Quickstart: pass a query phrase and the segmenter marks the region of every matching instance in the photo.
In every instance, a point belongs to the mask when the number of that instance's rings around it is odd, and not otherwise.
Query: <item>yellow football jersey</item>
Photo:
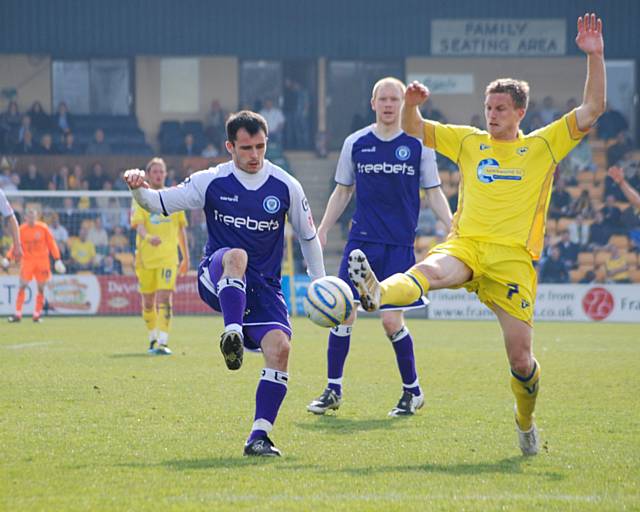
[[[147,239],[143,239],[137,234],[136,241],[136,266],[148,269],[177,267],[178,261],[179,232],[182,227],[187,226],[185,211],[174,213],[167,217],[161,214],[153,214],[145,210],[134,201],[132,209],[131,224],[133,229],[142,224],[147,232]],[[148,237],[158,236],[163,242],[156,246],[150,244]]]
[[[586,133],[578,129],[575,110],[556,121],[527,135],[518,132],[518,140],[506,142],[493,139],[487,132],[468,126],[446,125],[430,121],[424,123],[423,143],[457,163],[461,173],[458,208],[453,220],[451,236],[468,237],[481,241],[511,246],[524,246],[534,259],[538,259],[542,250],[546,218],[551,192],[555,167],[580,141]]]

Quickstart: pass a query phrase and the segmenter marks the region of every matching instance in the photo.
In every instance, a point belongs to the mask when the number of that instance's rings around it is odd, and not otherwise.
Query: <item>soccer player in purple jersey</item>
[[[420,189],[424,187],[430,205],[449,230],[452,215],[438,175],[434,151],[423,146],[421,141],[404,133],[400,126],[400,113],[406,86],[398,79],[387,77],[378,81],[373,88],[371,106],[376,115],[376,122],[348,136],[345,140],[336,170],[336,187],[329,200],[318,233],[321,244],[325,246],[328,233],[343,212],[357,188],[356,209],[340,269],[339,276],[351,286],[355,299],[359,297],[348,276],[348,257],[351,251],[359,249],[365,253],[379,274],[389,276],[415,263],[414,242],[420,205]],[[421,298],[407,306],[387,306],[380,312],[383,328],[393,347],[402,381],[402,395],[397,405],[389,412],[390,416],[411,416],[424,404],[424,398],[417,375],[411,334],[404,324],[403,310],[424,306],[426,302]],[[330,409],[338,409],[342,400],[343,369],[349,350],[352,327],[356,319],[356,309],[344,323],[331,330],[328,342],[328,385],[324,392],[307,406],[309,412],[323,414]]]
[[[253,426],[244,448],[244,454],[250,456],[279,456],[280,452],[268,437],[287,391],[290,342],[292,332],[280,282],[284,242],[285,215],[298,236],[311,279],[316,279],[325,275],[322,251],[308,203],[300,183],[282,169],[265,159],[268,130],[264,117],[249,111],[241,111],[231,116],[226,125],[227,136],[226,147],[232,157],[232,161],[193,174],[180,185],[159,191],[148,189],[143,170],[126,170],[124,178],[137,202],[149,211],[166,215],[182,210],[203,208],[206,216],[208,233],[205,255],[199,266],[198,281],[200,297],[216,311],[222,312],[225,328],[221,336],[220,347],[229,370],[238,370],[242,364],[244,348],[261,351],[265,361],[256,393],[256,406]]]

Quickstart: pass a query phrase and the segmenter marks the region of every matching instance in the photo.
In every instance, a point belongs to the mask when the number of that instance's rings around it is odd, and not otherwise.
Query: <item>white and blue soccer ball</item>
[[[313,281],[309,286],[303,301],[303,305],[306,316],[314,323],[323,327],[334,327],[342,323],[350,316],[353,309],[353,295],[351,289],[344,281],[337,277],[331,276],[326,276]]]

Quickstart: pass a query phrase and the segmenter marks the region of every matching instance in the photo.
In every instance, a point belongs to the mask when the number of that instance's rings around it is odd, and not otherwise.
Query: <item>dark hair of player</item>
[[[247,110],[243,110],[231,115],[226,123],[226,128],[227,140],[234,144],[237,138],[237,133],[242,127],[246,130],[250,136],[256,135],[259,131],[263,131],[266,137],[268,134],[268,129],[266,121],[260,114]]]
[[[527,109],[529,98],[529,85],[526,81],[509,78],[502,78],[492,81],[487,87],[485,91],[485,96],[494,93],[506,93],[510,95],[513,101],[515,108]]]

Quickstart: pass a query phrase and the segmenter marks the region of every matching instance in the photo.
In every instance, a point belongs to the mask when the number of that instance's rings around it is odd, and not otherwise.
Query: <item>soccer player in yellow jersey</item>
[[[407,88],[402,115],[402,126],[405,132],[422,139],[424,143],[457,163],[461,175],[458,207],[448,239],[432,249],[425,259],[403,274],[396,274],[379,283],[363,253],[357,250],[350,254],[350,277],[358,289],[363,307],[371,311],[385,304],[410,304],[431,289],[464,287],[477,294],[480,300],[494,311],[501,326],[511,371],[511,387],[516,400],[515,416],[520,447],[524,455],[535,455],[539,449],[539,438],[533,417],[540,376],[540,367],[533,355],[532,346],[533,311],[537,285],[533,262],[539,258],[542,248],[546,218],[555,167],[578,143],[605,109],[605,69],[603,52],[602,21],[593,14],[578,18],[577,46],[587,54],[587,74],[582,105],[558,120],[525,136],[518,128],[527,108],[529,88],[526,82],[510,79],[497,79],[485,89],[486,132],[469,126],[446,125],[422,119],[418,107],[430,97],[427,88],[415,81]]]
[[[167,217],[150,213],[134,202],[131,223],[137,232],[136,243],[136,258],[135,265],[143,307],[142,315],[148,330],[150,344],[148,352],[155,355],[168,355],[172,353],[168,346],[168,340],[172,314],[172,297],[177,274],[185,275],[189,267],[186,232],[187,220],[184,212],[174,213]],[[159,190],[164,188],[167,171],[165,162],[160,158],[154,158],[147,164],[146,171],[150,188]],[[179,265],[178,247],[182,258]]]

